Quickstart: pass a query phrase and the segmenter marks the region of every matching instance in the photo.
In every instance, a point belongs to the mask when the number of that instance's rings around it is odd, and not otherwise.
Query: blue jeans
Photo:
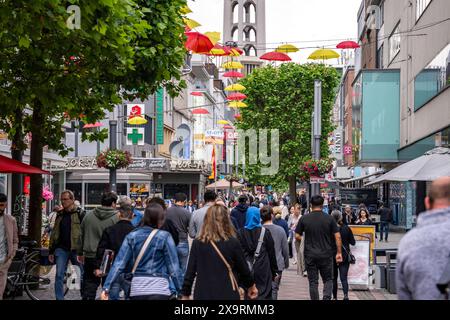
[[[72,252],[65,250],[61,248],[57,248],[54,253],[56,264],[55,288],[55,294],[56,300],[64,300],[64,278],[67,268],[69,260],[70,260],[73,266],[79,266],[81,273],[79,280],[81,284],[83,270],[81,265],[77,262],[77,256],[76,252],[72,251]]]
[[[183,275],[183,277],[186,271],[188,258],[189,256],[189,245],[187,241],[185,242],[180,242],[177,247],[178,258],[179,258],[180,269]]]
[[[130,285],[124,278],[125,274],[120,274],[120,275],[116,281],[111,284],[109,295],[109,300],[120,300],[120,291],[123,290],[125,294],[125,299],[128,299],[128,295],[130,287]]]
[[[385,233],[385,240],[388,241],[389,227],[390,223],[388,222],[381,221],[380,224],[380,239],[382,242],[383,238],[383,233]]]

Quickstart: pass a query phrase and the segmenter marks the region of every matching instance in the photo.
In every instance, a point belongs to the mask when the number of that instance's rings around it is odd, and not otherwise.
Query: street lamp
[[[117,120],[110,120],[109,122],[110,130],[109,134],[110,144],[110,150],[116,150],[117,148]],[[110,191],[113,192],[117,193],[117,173],[115,168],[110,168],[109,171],[110,171],[109,175],[110,185]]]

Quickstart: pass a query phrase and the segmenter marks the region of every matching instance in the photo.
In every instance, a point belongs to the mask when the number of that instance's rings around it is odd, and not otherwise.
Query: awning
[[[0,173],[9,173],[32,174],[45,174],[50,175],[51,173],[29,165],[23,163],[4,156],[0,156]]]
[[[379,175],[381,175],[385,172],[383,171],[379,172],[378,172],[371,174],[363,176],[341,181],[341,183],[345,184],[358,181],[364,180],[371,177]]]
[[[222,179],[223,180],[218,180],[218,181],[206,186],[206,189],[228,189],[230,186],[230,182],[226,180]],[[232,184],[232,188],[235,189],[243,188],[245,186],[241,184],[236,182],[233,182]]]

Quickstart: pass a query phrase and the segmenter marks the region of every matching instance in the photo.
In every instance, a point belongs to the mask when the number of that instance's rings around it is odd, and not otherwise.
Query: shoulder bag
[[[258,240],[258,244],[254,254],[253,261],[246,260],[249,266],[250,271],[253,273],[254,266],[257,260],[260,255],[261,250],[264,239],[264,237],[266,229],[263,226],[262,228],[259,239]]]
[[[356,259],[354,255],[350,252],[352,251],[347,251],[347,250],[343,244],[342,247],[346,252],[347,254],[347,262],[350,264],[354,264],[356,263]]]
[[[232,286],[233,291],[238,291],[240,298],[240,300],[245,300],[245,293],[244,289],[239,287],[238,283],[232,269],[230,265],[220,251],[217,246],[214,242],[210,241],[211,244],[221,259],[224,263],[228,271],[228,273]]]

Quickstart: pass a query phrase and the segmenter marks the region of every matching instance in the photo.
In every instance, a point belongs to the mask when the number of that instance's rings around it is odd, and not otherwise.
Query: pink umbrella
[[[93,128],[102,127],[103,125],[102,123],[98,122],[94,123],[96,124],[87,124],[83,126],[84,129]]]
[[[360,45],[354,41],[344,41],[340,43],[339,43],[336,48],[339,49],[355,49],[360,48]]]
[[[236,93],[232,94],[228,96],[228,100],[232,101],[243,100],[247,98],[248,97],[244,94],[240,93]]]
[[[191,112],[195,115],[202,115],[209,114],[209,111],[203,108],[199,108],[194,110]]]
[[[235,71],[232,71],[224,73],[223,77],[234,78],[244,78],[245,76],[245,75],[239,72]]]
[[[194,91],[194,92],[191,93],[192,96],[203,96],[203,93]]]

